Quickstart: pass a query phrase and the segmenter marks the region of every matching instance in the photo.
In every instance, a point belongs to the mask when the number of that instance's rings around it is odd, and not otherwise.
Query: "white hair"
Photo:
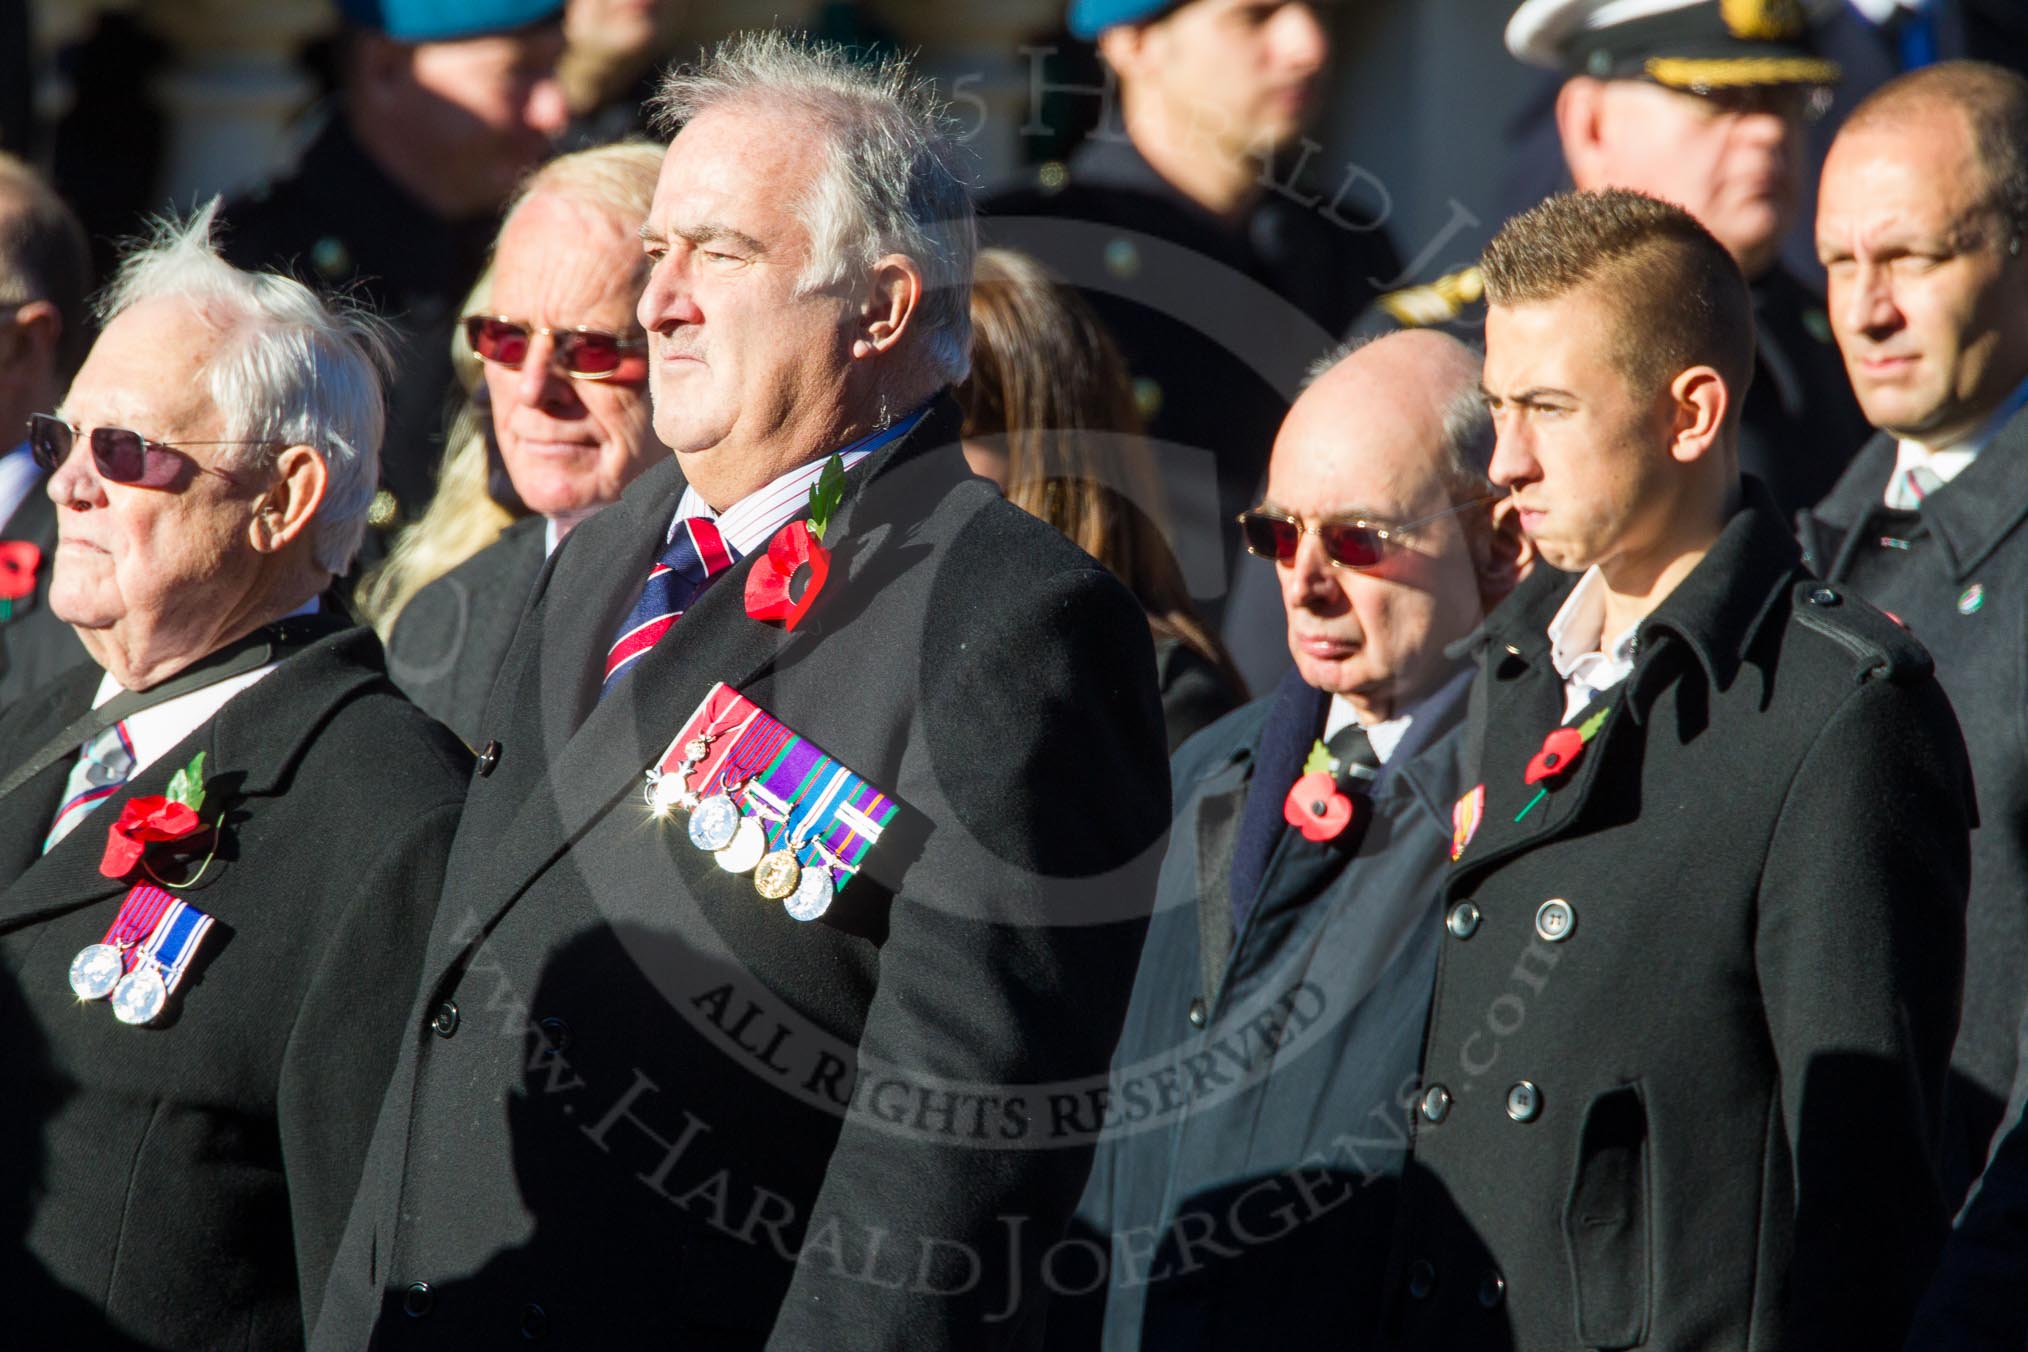
[[[219,200],[215,198],[186,221],[159,220],[149,238],[127,255],[98,305],[103,323],[144,302],[174,298],[191,302],[219,324],[225,334],[201,376],[224,424],[222,438],[253,444],[229,448],[226,461],[236,468],[265,468],[285,446],[307,445],[323,456],[328,486],[312,527],[314,561],[334,575],[346,573],[359,549],[378,482],[379,454],[386,419],[381,373],[391,371],[386,325],[361,309],[325,300],[296,280],[276,274],[241,271],[221,258],[212,241]]]
[[[929,365],[944,382],[954,384],[969,375],[971,342],[970,295],[977,246],[975,212],[943,100],[898,57],[862,65],[843,47],[773,30],[737,34],[721,43],[699,70],[672,69],[653,104],[658,132],[672,137],[687,123],[711,108],[746,102],[785,105],[803,114],[829,141],[819,170],[794,208],[811,239],[811,258],[797,284],[804,294],[844,281],[855,267],[869,270],[886,253],[907,256],[921,271],[925,293],[920,314]]]

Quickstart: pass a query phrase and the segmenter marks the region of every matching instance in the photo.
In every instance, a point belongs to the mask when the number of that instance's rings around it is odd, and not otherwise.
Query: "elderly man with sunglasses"
[[[1088,1303],[1053,1345],[1125,1348],[1354,1346],[1377,1318],[1402,1150],[1398,1129],[1416,1066],[1437,951],[1439,883],[1448,851],[1469,669],[1446,654],[1516,582],[1526,547],[1484,473],[1493,445],[1474,354],[1450,336],[1413,332],[1384,338],[1325,365],[1291,410],[1271,453],[1264,503],[1239,520],[1249,549],[1276,564],[1294,666],[1274,692],[1218,722],[1181,747],[1172,768],[1175,817],[1152,925],[1114,1067],[1107,1131],[1080,1213],[1112,1258],[1103,1313]],[[1347,1132],[1365,1143],[1349,1155],[1337,1142]]]
[[[470,756],[388,682],[376,640],[319,599],[358,550],[373,489],[384,414],[374,330],[333,311],[294,280],[237,271],[211,251],[209,210],[129,258],[103,307],[108,321],[57,411],[32,418],[30,440],[58,518],[50,608],[75,630],[93,661],[21,698],[0,720],[0,1053],[10,1080],[0,1143],[10,1248],[0,1255],[11,1347],[300,1347],[315,1315],[393,1055],[469,773]]]
[[[389,672],[418,705],[476,745],[485,702],[538,572],[567,532],[618,498],[629,483],[668,454],[652,431],[644,335],[633,315],[647,271],[637,231],[649,208],[661,162],[661,148],[643,142],[584,150],[552,161],[531,178],[511,208],[496,243],[486,313],[467,316],[463,327],[470,348],[484,364],[485,413],[515,492],[534,515],[506,529],[496,542],[420,590],[402,610],[388,640]]]

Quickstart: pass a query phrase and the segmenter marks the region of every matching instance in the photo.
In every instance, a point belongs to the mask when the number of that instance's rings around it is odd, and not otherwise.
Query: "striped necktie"
[[[737,557],[711,519],[699,516],[679,521],[674,538],[659,557],[607,654],[599,698],[603,699],[626,672],[657,643],[714,576],[733,565]]]
[[[1927,498],[1943,485],[1943,478],[1927,466],[1917,465],[1897,473],[1891,481],[1884,504],[1892,510],[1916,511]]]
[[[84,744],[66,783],[62,803],[41,848],[45,854],[75,828],[91,810],[118,791],[132,774],[134,765],[133,749],[123,721],[103,730]]]

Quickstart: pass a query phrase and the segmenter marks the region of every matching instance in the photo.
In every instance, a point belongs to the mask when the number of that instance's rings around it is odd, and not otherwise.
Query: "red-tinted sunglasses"
[[[551,328],[501,316],[471,315],[463,320],[468,345],[483,361],[517,370],[526,359],[533,334],[549,335],[553,342],[553,360],[571,379],[604,380],[619,372],[627,353],[645,348],[645,339],[628,339],[609,332],[585,327]]]
[[[1504,494],[1491,494],[1455,505],[1442,511],[1404,523],[1380,524],[1357,518],[1347,521],[1328,521],[1308,526],[1294,517],[1263,507],[1243,512],[1237,517],[1248,553],[1281,564],[1293,562],[1303,534],[1315,532],[1333,565],[1355,569],[1370,569],[1380,564],[1391,547],[1399,546],[1400,537],[1413,529],[1499,500]]]
[[[193,441],[171,444],[150,440],[131,430],[108,427],[93,427],[88,438],[96,474],[110,482],[150,488],[171,488],[189,472],[212,473],[233,482],[232,474],[203,465],[181,452],[178,447],[225,445],[271,445],[280,443],[253,441]],[[52,414],[33,414],[28,421],[29,442],[33,459],[45,472],[54,473],[68,458],[81,430]]]

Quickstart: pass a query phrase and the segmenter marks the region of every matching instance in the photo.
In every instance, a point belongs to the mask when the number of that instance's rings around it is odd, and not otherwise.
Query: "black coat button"
[[[1411,1298],[1418,1300],[1427,1299],[1433,1291],[1436,1283],[1436,1270],[1433,1264],[1425,1259],[1419,1259],[1410,1264],[1407,1277],[1407,1290]]]
[[[1482,1279],[1477,1292],[1477,1298],[1480,1305],[1488,1310],[1496,1308],[1504,1301],[1506,1284],[1503,1276],[1497,1272],[1490,1272]]]
[[[490,776],[500,760],[501,748],[498,740],[489,740],[478,754],[475,764],[476,773],[481,777]]]
[[[531,1303],[524,1306],[521,1311],[519,1324],[521,1335],[526,1341],[539,1341],[545,1339],[550,1325],[545,1309],[537,1304]]]
[[[1208,1010],[1205,1002],[1200,996],[1191,1000],[1187,1013],[1187,1018],[1192,1027],[1200,1029],[1204,1028],[1208,1021]]]
[[[555,1016],[547,1016],[539,1019],[537,1026],[551,1051],[559,1054],[567,1051],[571,1045],[573,1037],[570,1027],[563,1019]]]
[[[1481,913],[1474,903],[1467,901],[1459,903],[1449,911],[1446,922],[1449,932],[1456,938],[1462,940],[1468,939],[1475,933],[1481,922]]]
[[[421,1318],[429,1314],[434,1305],[435,1293],[428,1283],[419,1281],[409,1285],[403,1295],[403,1311],[411,1318]]]
[[[455,1001],[445,1000],[437,1008],[430,1022],[430,1028],[439,1038],[450,1038],[458,1028],[460,1018],[459,1011]]]
[[[1542,1096],[1537,1086],[1529,1081],[1523,1080],[1515,1083],[1508,1092],[1506,1103],[1507,1114],[1517,1123],[1530,1123],[1538,1118],[1542,1110]]]
[[[1449,1090],[1441,1084],[1429,1086],[1420,1100],[1420,1110],[1424,1119],[1433,1124],[1444,1121],[1453,1103],[1453,1098]]]
[[[1834,607],[1840,604],[1841,598],[1837,591],[1829,587],[1819,586],[1809,592],[1808,599],[1812,604],[1822,607]]]

